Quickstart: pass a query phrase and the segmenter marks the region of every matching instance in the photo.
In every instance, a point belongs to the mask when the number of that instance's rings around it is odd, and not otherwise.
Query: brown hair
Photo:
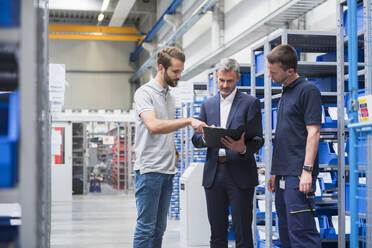
[[[296,73],[297,67],[297,61],[298,59],[296,50],[291,46],[286,44],[282,44],[274,48],[267,56],[267,61],[271,64],[277,63],[281,63],[281,67],[283,70],[287,70],[291,68],[293,68]]]
[[[171,67],[171,58],[174,58],[179,60],[183,62],[184,64],[185,60],[185,55],[183,51],[175,47],[165,47],[158,52],[157,57],[157,64],[159,65],[161,64],[166,70],[170,65]]]

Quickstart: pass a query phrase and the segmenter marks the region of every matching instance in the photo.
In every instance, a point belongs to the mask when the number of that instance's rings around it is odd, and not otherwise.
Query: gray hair
[[[237,73],[235,74],[238,75],[240,74],[240,66],[239,64],[235,59],[231,58],[223,58],[218,64],[216,68],[217,68],[217,71],[221,70],[227,72],[233,70]]]

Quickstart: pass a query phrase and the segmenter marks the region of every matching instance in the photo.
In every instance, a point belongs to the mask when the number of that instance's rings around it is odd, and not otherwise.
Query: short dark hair
[[[157,57],[157,64],[159,65],[161,64],[166,70],[170,65],[171,67],[171,58],[175,58],[183,62],[184,64],[185,60],[185,56],[184,52],[180,49],[175,47],[165,47],[158,52]]]
[[[283,70],[287,70],[291,68],[293,68],[296,73],[297,69],[297,61],[298,59],[296,50],[291,46],[286,44],[281,44],[283,45],[279,45],[272,50],[267,56],[267,61],[271,64],[277,63],[281,63],[281,67]]]

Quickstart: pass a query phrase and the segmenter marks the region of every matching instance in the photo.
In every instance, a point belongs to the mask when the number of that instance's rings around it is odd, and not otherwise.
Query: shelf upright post
[[[251,48],[251,80],[251,95],[255,97],[256,97],[256,69],[255,56],[255,52],[254,48]],[[255,239],[255,236],[254,237]]]
[[[266,236],[265,241],[266,247],[272,247],[272,197],[271,192],[268,191],[267,186],[271,175],[270,175],[272,163],[272,118],[271,114],[272,110],[271,89],[271,81],[269,77],[269,73],[268,69],[266,65],[264,65],[264,99],[265,121],[264,131],[265,143],[265,196],[265,234]],[[271,48],[269,43],[266,38],[264,45],[264,54],[265,56],[270,52]]]
[[[132,122],[128,122],[128,143],[127,148],[128,146],[128,155],[127,153],[128,161],[128,188],[132,189],[133,184],[132,175],[133,170],[132,159]]]
[[[19,32],[23,35],[19,35],[20,52],[19,61],[19,75],[20,81],[19,85],[20,101],[20,132],[22,137],[19,144],[19,183],[18,187],[19,195],[19,200],[22,210],[22,224],[20,227],[20,243],[23,247],[34,248],[44,247],[43,237],[45,231],[44,227],[40,226],[43,213],[44,194],[41,193],[44,180],[43,177],[43,164],[46,160],[42,158],[43,152],[42,138],[39,129],[39,124],[45,124],[44,119],[42,115],[39,92],[41,82],[46,83],[43,79],[44,75],[41,70],[43,53],[40,50],[42,42],[40,33],[42,29],[38,29],[41,23],[39,1],[30,1],[24,0],[20,2],[20,24]]]
[[[345,85],[344,57],[344,33],[343,6],[340,2],[340,0],[338,0],[337,3],[336,13],[337,17],[337,85],[337,118],[337,127],[338,155],[338,193],[338,219],[339,217],[338,226],[339,233],[338,238],[338,248],[345,248],[345,204],[346,200],[345,193],[345,110],[344,112],[345,101],[344,97],[345,93],[344,85]]]
[[[371,0],[363,0],[364,12],[363,16],[364,18],[364,53],[365,69],[364,67],[365,75],[365,95],[372,95],[372,42],[372,25],[371,21],[372,15],[372,11]],[[367,208],[366,223],[367,221],[366,242],[368,244],[372,244],[372,217],[370,213],[372,213],[372,190],[367,190],[367,196],[366,203]],[[367,185],[367,189],[370,189],[372,188],[372,180],[371,169],[366,169]],[[367,149],[367,161],[371,162],[366,164],[372,164],[372,153],[371,149]],[[367,147],[372,147],[372,138],[369,134],[366,141],[367,143]]]
[[[120,192],[120,172],[121,168],[120,157],[120,144],[121,146],[120,139],[120,124],[118,121],[117,126],[117,157],[116,155],[117,159],[117,191]]]
[[[50,139],[51,135],[51,118],[49,104],[49,39],[48,35],[49,13],[49,0],[45,0],[42,10],[43,15],[43,19],[38,21],[43,23],[42,26],[43,40],[42,44],[43,54],[43,60],[42,67],[39,73],[42,73],[41,85],[39,85],[42,96],[40,100],[42,115],[40,119],[42,128],[40,128],[42,139],[42,147],[43,153],[42,157],[43,173],[42,198],[40,202],[42,210],[42,219],[40,224],[43,229],[42,241],[43,245],[42,247],[49,248],[50,246],[51,224],[51,153],[51,143]]]
[[[86,195],[88,194],[88,182],[89,178],[87,166],[88,166],[88,156],[89,156],[88,152],[87,135],[86,124],[87,123],[83,122],[81,124],[82,129],[83,141],[83,163],[83,194]]]
[[[355,0],[347,0],[348,8],[347,16],[348,18],[348,60],[349,64],[348,68],[349,76],[349,91],[351,96],[348,105],[349,117],[350,123],[354,123],[358,122],[357,103],[357,91],[358,87],[357,66],[357,54],[358,50],[357,43],[357,5]],[[357,196],[357,186],[358,182],[357,165],[357,136],[355,128],[350,128],[349,132],[350,134],[350,146],[349,150],[350,172],[350,208],[351,224],[350,247],[358,247],[358,201],[355,200]]]

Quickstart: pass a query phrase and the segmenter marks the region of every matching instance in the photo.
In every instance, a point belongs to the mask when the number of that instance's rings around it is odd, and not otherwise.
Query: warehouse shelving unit
[[[191,139],[193,132],[192,127],[188,126],[186,127],[175,131],[175,142],[176,148],[179,153],[179,158],[178,162],[177,171],[174,177],[173,182],[173,188],[171,200],[170,211],[170,217],[178,219],[180,215],[180,195],[179,190],[180,178],[183,173],[191,163],[196,162],[205,162],[206,152],[206,148],[201,148],[203,149],[193,147]],[[190,118],[188,117],[198,118],[200,114],[200,108],[203,100],[207,98],[206,90],[207,90],[206,84],[200,84],[194,83],[193,88],[195,92],[200,90],[204,93],[199,94],[195,93],[192,102],[185,102],[181,101],[180,106],[175,108],[175,119],[182,118]]]
[[[76,194],[84,194],[84,195],[88,193],[88,180],[87,157],[87,139],[86,122],[80,122],[78,123],[72,123],[72,167],[73,189],[73,193]]]
[[[325,0],[295,0],[293,1],[288,1],[279,8],[265,16],[256,23],[243,31],[238,36],[233,39],[209,54],[197,63],[193,64],[190,68],[186,68],[182,76],[182,80],[188,80],[202,72],[211,68],[223,58],[237,53],[243,49],[264,38],[271,33],[279,28],[283,28],[288,26],[288,24],[325,2]]]
[[[259,162],[265,164],[265,184],[266,186],[270,176],[272,153],[272,141],[275,136],[276,114],[275,108],[282,94],[273,91],[276,87],[268,76],[268,71],[264,63],[265,56],[276,46],[280,44],[289,44],[296,48],[300,58],[305,60],[299,60],[297,72],[301,75],[310,78],[322,78],[335,77],[337,70],[337,64],[335,60],[335,56],[327,61],[311,61],[313,54],[333,54],[336,50],[336,33],[322,32],[302,30],[279,30],[269,36],[262,42],[251,48],[251,79],[252,95],[257,95],[254,91],[257,78],[264,77],[264,98],[260,100],[264,106],[264,127],[265,145],[261,153],[264,157],[264,161]],[[321,92],[323,103],[333,105],[337,103],[336,80],[328,82],[319,81],[318,86]],[[332,205],[338,202],[332,195],[332,193],[326,194],[321,193],[322,198],[316,201],[317,207],[317,213],[332,213],[335,215],[336,208]],[[337,135],[338,129],[332,125],[326,123],[322,124],[321,133],[321,141],[326,142],[337,142]],[[265,215],[265,221],[266,225],[265,230],[266,237],[265,244],[269,246],[273,245],[272,234],[272,215]],[[270,192],[265,188],[265,203],[266,213],[272,213],[272,197]],[[323,170],[327,173],[332,173],[336,166],[327,164],[320,164],[321,171]],[[323,241],[334,242],[337,240],[323,237]]]
[[[47,49],[47,19],[48,13],[47,8],[41,9],[38,1],[5,1],[2,10],[2,18],[11,17],[13,23],[9,25],[2,22],[0,29],[0,48],[7,44],[13,47],[16,60],[16,70],[8,74],[6,73],[0,76],[1,86],[6,85],[6,81],[14,81],[7,90],[19,89],[19,112],[15,113],[19,119],[20,135],[18,150],[14,156],[18,158],[16,179],[13,186],[0,189],[0,203],[18,204],[22,213],[21,222],[12,224],[19,225],[20,229],[16,239],[10,239],[10,243],[16,242],[21,247],[49,247],[50,223],[50,182],[48,181],[50,173],[50,130],[50,117],[48,107],[49,96],[48,98],[47,66],[48,62]],[[13,12],[6,8],[7,4],[16,6]],[[45,7],[49,1],[45,1]]]
[[[351,224],[350,246],[355,246],[362,245],[368,248],[372,242],[371,215],[372,205],[370,188],[372,186],[370,170],[366,168],[371,165],[372,159],[370,146],[372,141],[370,137],[368,123],[358,123],[357,105],[357,98],[360,93],[359,89],[364,88],[363,94],[370,95],[372,88],[372,72],[371,68],[372,60],[372,37],[371,22],[372,12],[370,0],[358,1],[353,1],[337,0],[337,17],[338,31],[337,38],[338,86],[338,106],[346,106],[348,111],[349,121],[345,121],[345,113],[339,109],[338,114],[338,121],[339,131],[338,136],[340,143],[345,144],[345,134],[346,130],[345,126],[350,120],[348,127],[350,131],[349,159],[350,167],[345,165],[345,158],[339,159],[339,168],[345,168],[339,176],[339,186],[345,193],[339,196],[339,202],[347,202],[338,209],[338,216],[350,215],[351,220]],[[339,225],[339,238],[338,236],[339,247],[345,247],[345,240],[344,236],[345,222],[343,217]],[[344,95],[348,95],[351,101],[346,100]],[[346,80],[348,83],[348,88],[344,88]],[[345,65],[348,65],[349,70],[345,71]],[[345,56],[348,51],[348,58]]]
[[[133,181],[134,183],[134,171],[133,171],[135,159],[134,148],[134,122],[121,122],[117,123],[117,127],[113,128],[108,134],[114,136],[114,145],[110,148],[113,155],[110,167],[108,171],[110,173],[108,182],[111,183],[113,188],[119,191],[124,190],[128,192],[134,189]]]

